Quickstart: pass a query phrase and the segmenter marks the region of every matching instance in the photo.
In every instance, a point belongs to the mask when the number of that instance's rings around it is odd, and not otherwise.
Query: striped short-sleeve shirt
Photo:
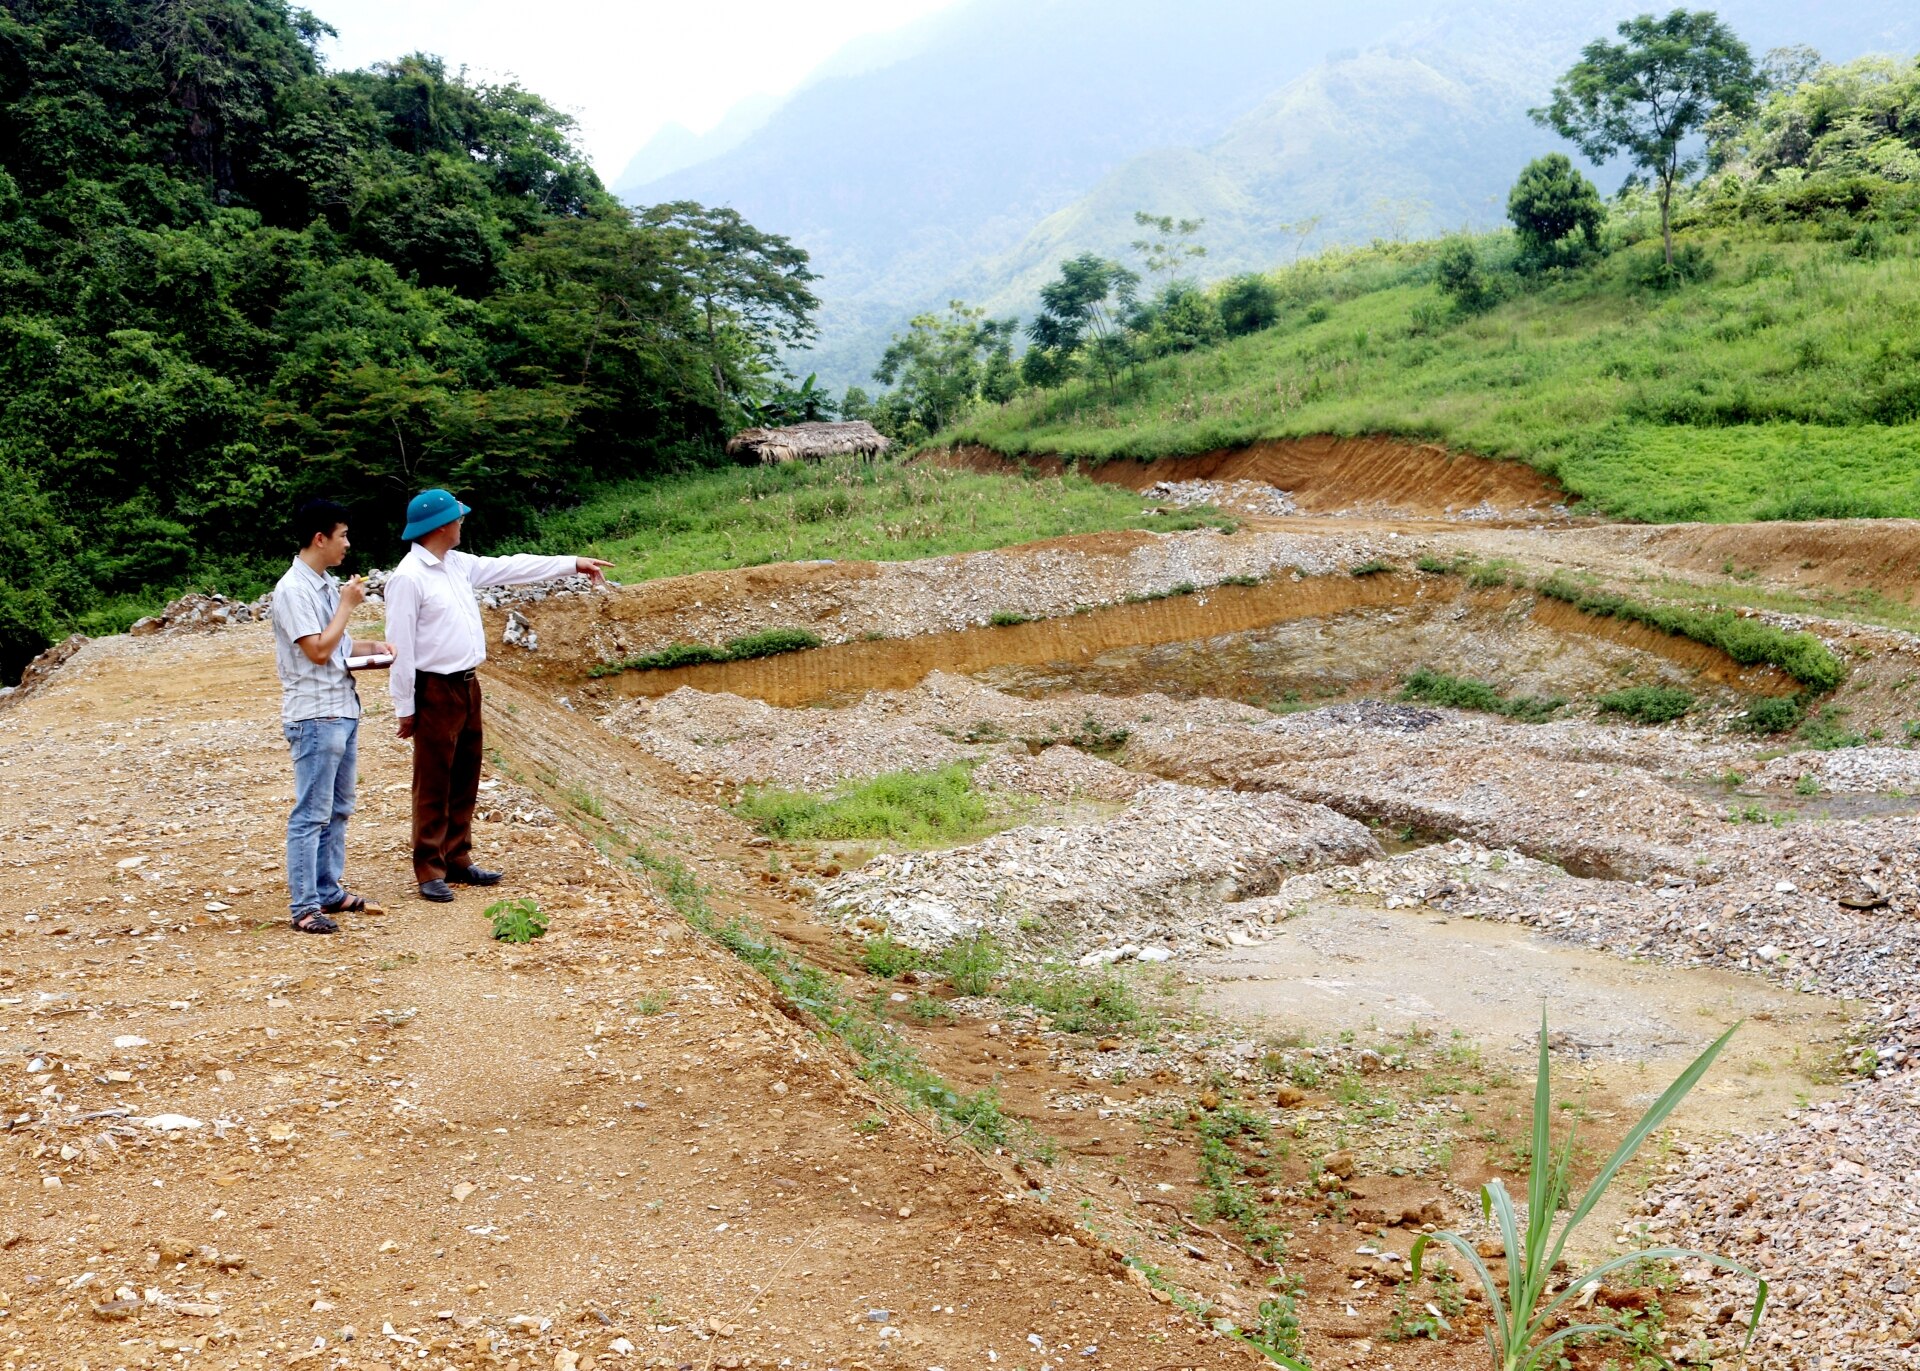
[[[312,662],[298,645],[299,638],[324,633],[339,605],[339,586],[334,576],[317,572],[297,557],[274,588],[271,610],[278,674],[283,687],[282,718],[284,724],[319,718],[359,718],[362,712],[353,677],[346,665],[351,649],[351,634],[343,634],[332,655],[323,663]]]

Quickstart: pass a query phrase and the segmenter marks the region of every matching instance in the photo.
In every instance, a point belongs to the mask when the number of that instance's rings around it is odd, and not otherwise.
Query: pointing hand
[[[611,561],[582,556],[575,559],[575,573],[586,574],[597,584],[604,584],[604,571],[614,565]]]

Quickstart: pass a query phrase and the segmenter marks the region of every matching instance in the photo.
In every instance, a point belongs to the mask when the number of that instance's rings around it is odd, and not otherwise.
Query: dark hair
[[[324,498],[315,498],[307,501],[298,508],[294,520],[294,531],[298,539],[298,549],[303,552],[312,546],[315,535],[331,537],[339,526],[349,523],[348,511],[340,504]]]

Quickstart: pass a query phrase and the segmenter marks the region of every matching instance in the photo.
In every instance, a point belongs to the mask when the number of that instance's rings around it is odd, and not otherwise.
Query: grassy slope
[[[843,457],[818,464],[723,468],[627,482],[606,487],[583,505],[548,518],[537,540],[539,547],[590,551],[615,562],[614,579],[632,581],[717,569],[808,559],[913,559],[1101,530],[1139,527],[1165,531],[1219,521],[1203,513],[1147,517],[1143,500],[1133,494],[1074,475],[1062,480],[983,475]]]
[[[1556,475],[1576,494],[1614,516],[1657,521],[1920,515],[1920,301],[1920,244],[1913,235],[1893,238],[1879,261],[1852,257],[1846,243],[1697,233],[1715,268],[1709,280],[1664,292],[1635,283],[1656,245],[1642,242],[1576,275],[1518,294],[1479,316],[1417,329],[1415,307],[1440,303],[1419,245],[1354,254],[1334,264],[1305,264],[1277,277],[1298,302],[1277,327],[1212,349],[1143,365],[1115,400],[1101,386],[1078,382],[975,415],[940,440],[980,442],[1003,452],[1153,458],[1301,435],[1393,433],[1529,462]],[[1317,298],[1327,317],[1312,323],[1306,304]]]

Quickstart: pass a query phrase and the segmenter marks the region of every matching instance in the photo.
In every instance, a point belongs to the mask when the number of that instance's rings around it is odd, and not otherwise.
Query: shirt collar
[[[316,571],[300,557],[296,557],[293,564],[302,570],[309,579],[322,586],[330,586],[335,583],[335,578],[329,573]]]
[[[417,542],[412,545],[409,555],[418,559],[426,566],[433,567],[441,564],[442,559],[434,555],[423,545]]]

